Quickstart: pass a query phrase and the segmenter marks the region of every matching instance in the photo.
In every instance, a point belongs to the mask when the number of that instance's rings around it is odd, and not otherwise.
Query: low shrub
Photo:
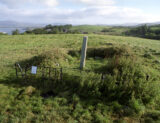
[[[137,58],[136,57],[126,56],[116,56],[112,58],[111,57],[108,63],[106,65],[99,69],[99,72],[104,73],[104,76],[105,75],[103,79],[101,78],[101,74],[97,74],[93,72],[91,73],[82,73],[74,77],[73,76],[73,75],[69,77],[64,80],[66,84],[65,86],[72,88],[72,91],[77,94],[81,97],[89,98],[93,97],[96,99],[100,99],[104,101],[105,102],[117,102],[115,105],[116,109],[113,111],[117,112],[117,110],[123,109],[123,106],[121,108],[121,104],[122,105],[130,107],[135,113],[143,114],[143,113],[145,109],[145,105],[152,103],[156,98],[159,94],[159,93],[158,89],[159,85],[156,81],[156,79],[147,79],[148,75],[150,76],[145,67],[144,67],[140,64],[139,63]]]
[[[105,66],[101,70],[107,74],[104,80],[101,85],[101,89],[100,90],[103,96],[105,96],[107,100],[113,100],[111,101],[117,100],[122,104],[128,104],[132,97],[135,97],[135,99],[139,99],[145,104],[150,103],[157,95],[157,88],[153,88],[156,87],[156,83],[155,85],[153,80],[146,81],[147,75],[147,73],[145,73],[145,68],[136,62],[131,58],[129,57],[124,57],[118,58],[114,57],[116,58],[111,59],[109,63]]]
[[[108,47],[106,48],[107,47],[101,48],[103,47],[99,48],[88,48],[87,51],[87,57],[93,57],[108,58],[113,58],[115,56],[126,56],[131,55],[131,53],[130,48],[129,48],[125,46],[116,46],[112,47]]]
[[[150,59],[154,58],[153,57],[151,54],[147,53],[143,55],[145,56],[143,57]]]

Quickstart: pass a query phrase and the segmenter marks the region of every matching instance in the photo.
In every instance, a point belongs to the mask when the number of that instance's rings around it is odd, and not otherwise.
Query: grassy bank
[[[53,67],[57,67],[56,65],[58,62],[60,68],[79,68],[80,56],[79,55],[82,43],[83,35],[59,34],[61,35],[18,35],[14,36],[0,35],[0,93],[0,122],[11,122],[15,123],[22,122],[83,122],[130,122],[159,122],[160,118],[159,106],[160,106],[159,98],[160,66],[160,42],[155,40],[151,40],[139,38],[117,36],[99,35],[94,35],[92,34],[88,35],[89,39],[86,66],[85,70],[91,72],[81,72],[68,69],[64,71],[63,81],[58,81],[42,80],[40,76],[30,76],[29,80],[25,83],[23,78],[16,78],[15,73],[14,65],[17,61],[21,64],[31,63],[35,65],[39,64]],[[101,73],[106,74],[102,82],[101,78]]]

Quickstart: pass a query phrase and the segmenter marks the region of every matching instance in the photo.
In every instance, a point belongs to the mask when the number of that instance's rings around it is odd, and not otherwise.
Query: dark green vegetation
[[[80,72],[79,70],[70,68],[79,68],[80,56],[80,52],[82,41],[84,35],[57,34],[55,35],[15,35],[11,36],[1,35],[0,38],[0,116],[0,122],[9,122],[16,123],[21,122],[25,123],[36,122],[56,122],[60,123],[81,122],[105,123],[120,122],[133,123],[140,122],[160,122],[160,77],[160,42],[156,40],[151,40],[139,38],[102,35],[96,35],[90,34],[89,37],[86,67],[84,71]],[[42,65],[55,67],[57,68],[56,64],[59,63],[59,68],[67,68],[63,70],[63,81],[50,80],[46,78],[41,78],[41,73],[37,75],[31,75],[28,73],[27,81],[20,77],[16,79],[14,65],[18,61],[24,69],[25,64],[34,65]],[[102,73],[104,74],[103,79],[102,78]]]
[[[12,31],[12,35],[19,35],[20,33],[18,29]]]
[[[160,40],[160,25],[152,26],[143,25],[143,26],[138,27],[131,29],[126,32],[125,31],[125,35],[133,36],[146,38],[151,39],[153,39]]]
[[[31,30],[26,31],[24,34],[75,34],[90,33],[96,33],[101,32],[102,29],[108,26],[102,26],[86,25],[75,26],[69,25],[55,25],[57,26],[49,25],[45,26],[47,27],[42,28],[38,28]]]
[[[60,26],[56,25],[58,26],[48,25],[43,28],[36,28],[32,30],[28,30],[23,34],[57,34],[72,33],[76,33],[76,31],[71,31],[72,25],[58,25]]]
[[[37,28],[30,30],[28,30],[25,32],[21,34],[94,34],[92,33],[97,34],[111,35],[124,36],[132,36],[144,38],[153,39],[159,40],[160,38],[160,26],[158,25],[149,26],[145,25],[134,27],[115,26],[111,26],[95,25],[81,25],[77,26],[67,25],[55,25],[57,26],[52,25],[48,25],[43,28]],[[17,29],[12,32],[13,35],[17,35],[20,34],[18,30]]]
[[[77,26],[67,25],[58,25],[60,26],[47,25],[46,27],[42,28],[37,28],[32,30],[28,30],[24,33],[21,34],[94,34],[92,33],[97,34],[101,34],[118,35],[124,35],[122,34],[130,28],[126,27],[114,27],[110,26],[94,25],[81,25]],[[18,31],[16,30],[15,30],[13,34],[16,34],[14,33]],[[19,34],[18,32],[17,34]]]

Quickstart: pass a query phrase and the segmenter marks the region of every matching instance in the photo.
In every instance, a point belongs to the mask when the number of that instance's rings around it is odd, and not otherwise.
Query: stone
[[[86,57],[87,47],[88,37],[86,35],[83,39],[83,43],[81,53],[81,58],[80,65],[80,69],[83,69],[85,67],[85,63]]]
[[[30,86],[29,86],[25,89],[24,93],[25,95],[29,95],[33,94],[36,90],[34,87]]]

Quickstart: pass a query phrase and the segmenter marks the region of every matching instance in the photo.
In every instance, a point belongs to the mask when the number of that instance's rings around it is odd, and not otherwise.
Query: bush
[[[158,92],[156,88],[153,87],[157,85],[155,85],[151,79],[151,81],[147,81],[146,78],[147,74],[145,74],[145,71],[143,67],[139,64],[133,61],[135,60],[130,58],[124,57],[119,58],[113,57],[115,58],[111,59],[109,63],[104,67],[103,67],[102,71],[106,73],[107,74],[104,81],[102,83],[100,89],[101,94],[109,101],[117,101],[121,103],[122,104],[128,105],[129,101],[133,98],[131,97],[135,97],[135,99],[141,99],[142,103],[146,104],[150,103],[157,95],[157,91]]]
[[[66,78],[65,82],[68,87],[72,88],[73,91],[81,97],[91,98],[92,97],[103,100],[105,102],[118,102],[114,105],[118,107],[118,110],[122,108],[118,106],[122,105],[123,105],[131,107],[135,113],[139,113],[141,114],[144,110],[144,106],[153,102],[159,94],[158,88],[159,84],[157,86],[156,79],[147,79],[148,73],[144,72],[146,71],[144,67],[138,63],[138,61],[135,57],[129,56],[114,56],[112,59],[111,57],[109,61],[106,65],[99,69],[99,71],[103,72],[105,75],[102,81],[101,76],[101,74],[91,73],[86,73],[84,72],[80,74],[77,74],[77,76],[73,77],[74,73],[70,77]],[[116,111],[117,107],[116,109],[113,111]]]
[[[103,115],[98,112],[97,111],[94,115],[94,122],[97,123],[109,123],[108,117],[103,116]]]
[[[140,115],[144,114],[145,110],[145,107],[140,100],[135,100],[137,99],[133,98],[129,101],[129,106],[133,109],[135,113]]]
[[[145,56],[144,57],[149,59],[153,59],[153,56],[151,54],[147,53],[143,55]]]
[[[130,50],[130,48],[126,48],[125,44],[124,46],[119,47],[113,46],[115,47],[101,48],[103,47],[99,48],[88,48],[87,51],[87,57],[93,57],[108,58],[113,58],[115,56],[121,56],[119,57],[123,56],[127,56],[131,55]]]
[[[18,29],[17,29],[13,31],[12,30],[12,35],[19,35],[20,33]]]
[[[115,32],[110,28],[105,28],[100,32]]]
[[[73,90],[75,94],[76,93],[81,96],[84,97],[99,97],[100,95],[99,86],[101,81],[100,76],[99,74],[92,73],[88,73],[84,72],[80,74],[81,73],[75,73],[75,71],[72,75],[72,76],[69,77],[64,80],[67,86],[72,87],[72,92]]]

